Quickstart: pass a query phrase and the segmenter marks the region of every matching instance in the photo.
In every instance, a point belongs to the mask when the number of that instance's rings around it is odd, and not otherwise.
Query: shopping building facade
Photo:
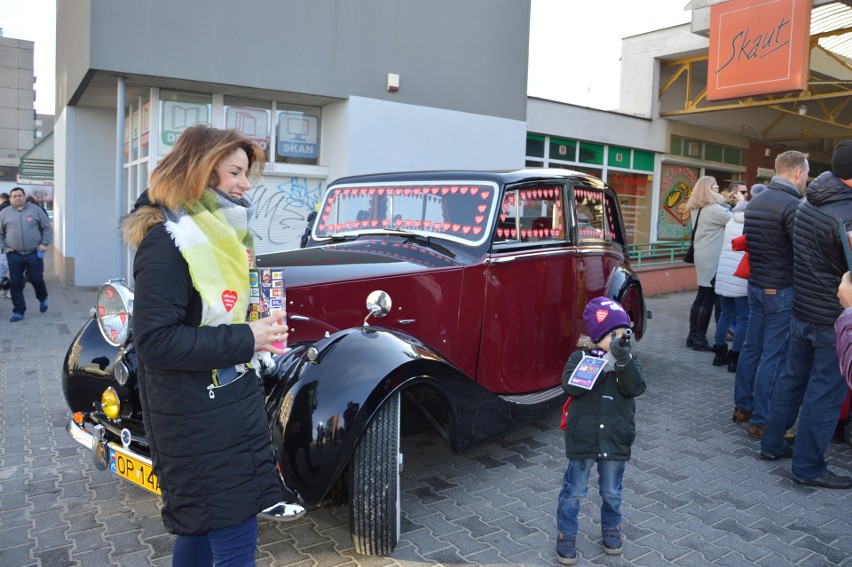
[[[118,222],[146,187],[150,171],[188,125],[200,122],[239,129],[266,148],[268,163],[262,178],[249,192],[258,212],[253,221],[258,253],[295,245],[328,182],[347,175],[378,171],[453,168],[503,169],[522,166],[526,139],[526,87],[530,6],[528,1],[496,0],[413,2],[315,2],[308,0],[260,0],[249,5],[220,1],[121,3],[105,0],[57,4],[57,116],[54,130],[57,215],[55,230],[56,267],[63,282],[78,285],[96,285],[113,276],[129,277],[132,253],[114,238]]]
[[[367,1],[354,6],[345,1],[259,0],[248,14],[224,0],[183,2],[179,6],[159,0],[141,6],[102,0],[57,5],[57,114],[55,130],[56,224],[56,264],[61,278],[69,284],[96,285],[113,276],[129,277],[132,254],[114,235],[118,220],[146,187],[150,171],[188,125],[199,122],[239,129],[265,148],[268,162],[262,178],[249,192],[258,210],[253,225],[259,252],[295,247],[322,190],[333,180],[351,174],[397,170],[562,167],[591,173],[604,179],[619,195],[630,244],[636,247],[675,245],[689,239],[691,228],[685,203],[697,178],[712,174],[723,187],[735,179],[752,183],[771,179],[776,154],[791,148],[809,152],[812,176],[828,168],[835,141],[852,137],[852,106],[844,107],[844,90],[825,86],[852,82],[849,46],[852,10],[844,1],[813,0],[811,66],[814,79],[806,91],[709,103],[703,94],[706,90],[711,8],[725,0],[692,0],[690,23],[622,39],[620,110],[608,112],[526,96],[530,0],[438,0],[427,3]]]

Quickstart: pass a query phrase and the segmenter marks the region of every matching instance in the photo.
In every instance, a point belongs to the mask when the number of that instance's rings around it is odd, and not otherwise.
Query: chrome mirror
[[[366,301],[366,306],[368,313],[364,321],[364,325],[368,326],[367,320],[371,317],[381,318],[386,316],[391,311],[392,305],[392,301],[389,294],[381,290],[375,290],[369,294]]]

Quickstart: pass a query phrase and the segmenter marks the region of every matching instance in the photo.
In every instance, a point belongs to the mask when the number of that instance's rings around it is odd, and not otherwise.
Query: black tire
[[[392,552],[399,540],[401,512],[400,505],[400,458],[399,449],[400,397],[398,393],[390,397],[379,410],[356,448],[351,465],[351,476],[349,488],[349,512],[351,533],[356,552],[366,555],[386,556]]]

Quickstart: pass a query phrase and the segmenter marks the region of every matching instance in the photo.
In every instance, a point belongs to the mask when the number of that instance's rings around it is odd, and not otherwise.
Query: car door
[[[559,385],[563,366],[576,343],[577,250],[572,244],[573,231],[565,211],[566,188],[563,184],[537,183],[507,189],[504,193],[496,225],[493,244],[485,272],[485,301],[477,380],[491,391],[502,394],[530,393]]]

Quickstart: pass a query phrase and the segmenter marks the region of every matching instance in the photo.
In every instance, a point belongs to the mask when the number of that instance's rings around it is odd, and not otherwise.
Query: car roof
[[[524,168],[524,169],[501,171],[477,170],[439,170],[368,174],[344,177],[335,181],[329,185],[374,183],[440,181],[466,181],[471,180],[490,181],[501,185],[529,181],[562,182],[569,180],[573,180],[602,189],[607,186],[599,179],[591,175],[571,170],[555,168]]]

